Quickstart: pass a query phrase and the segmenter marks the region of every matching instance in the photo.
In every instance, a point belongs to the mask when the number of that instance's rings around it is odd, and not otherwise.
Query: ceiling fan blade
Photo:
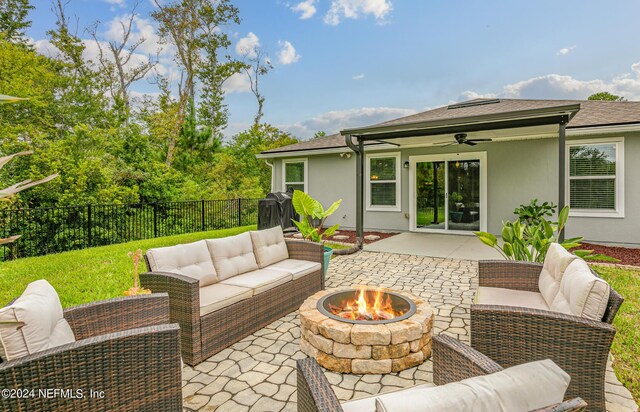
[[[434,143],[433,146],[444,147],[452,145],[457,144],[457,142],[440,142],[438,143]]]
[[[462,143],[472,146],[474,146],[478,144],[476,143],[472,140],[466,140]]]
[[[466,141],[477,142],[489,142],[493,140],[490,138],[485,138],[483,139],[469,139]]]

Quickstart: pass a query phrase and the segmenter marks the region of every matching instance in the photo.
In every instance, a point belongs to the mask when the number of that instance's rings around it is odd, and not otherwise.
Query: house
[[[534,198],[572,206],[566,236],[582,236],[591,241],[640,244],[640,102],[498,99],[474,99],[370,126],[348,129],[336,134],[262,152],[258,156],[272,166],[272,191],[283,191],[290,187],[308,192],[326,205],[341,197],[343,204],[329,223],[338,223],[347,228],[378,230],[454,233],[460,234],[480,230],[500,234],[503,220],[514,220],[514,208]]]

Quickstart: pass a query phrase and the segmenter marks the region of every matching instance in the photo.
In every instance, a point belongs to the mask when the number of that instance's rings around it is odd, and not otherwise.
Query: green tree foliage
[[[2,0],[0,3],[0,39],[4,39],[11,42],[20,42],[24,40],[25,36],[25,31],[31,26],[31,22],[27,20],[28,12],[34,8],[31,4],[29,0]]]
[[[605,91],[601,92],[600,92],[590,95],[587,100],[595,100],[614,101],[623,101],[627,100],[623,97],[611,94],[611,93]]]

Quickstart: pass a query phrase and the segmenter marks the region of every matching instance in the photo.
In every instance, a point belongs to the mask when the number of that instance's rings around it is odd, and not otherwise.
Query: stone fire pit
[[[402,291],[389,291],[398,297],[402,297],[415,305],[415,313],[406,312],[405,316],[399,316],[397,321],[393,319],[375,322],[359,321],[340,319],[336,316],[329,317],[318,310],[318,301],[323,305],[323,297],[348,289],[332,289],[318,292],[307,299],[300,308],[299,313],[301,328],[300,349],[309,356],[316,358],[319,364],[327,369],[342,373],[365,374],[382,374],[401,371],[419,365],[431,356],[431,329],[433,321],[433,311],[423,298]]]

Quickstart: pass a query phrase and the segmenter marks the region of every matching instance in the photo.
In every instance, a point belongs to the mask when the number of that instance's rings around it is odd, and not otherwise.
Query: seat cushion
[[[58,296],[54,288],[45,280],[39,280],[29,284],[21,296],[10,305],[0,309],[0,322],[24,322],[22,327],[10,325],[0,325],[0,334],[1,348],[0,357],[6,361],[14,359],[62,345],[75,342],[75,336],[70,326],[63,316],[63,310]]]
[[[515,366],[489,375],[475,377],[458,382],[431,388],[412,388],[378,396],[376,400],[376,412],[450,412],[502,412],[529,411],[562,402],[570,380],[569,375],[549,359]]]
[[[494,305],[513,306],[530,308],[534,309],[549,310],[549,307],[541,294],[537,292],[522,291],[518,290],[490,287],[479,287],[476,292],[474,303],[479,304]]]
[[[245,232],[238,235],[223,238],[206,240],[210,255],[217,273],[220,280],[224,280],[234,276],[258,269],[258,267],[253,250],[251,238],[249,232]]]
[[[294,259],[286,259],[279,262],[268,266],[269,269],[274,269],[286,271],[291,272],[294,280],[298,279],[311,273],[321,270],[321,264],[316,262]]]
[[[196,242],[160,248],[150,249],[146,252],[151,271],[176,273],[182,275],[198,280],[201,287],[216,283],[219,279],[214,266],[205,241],[201,240]]]
[[[268,290],[292,280],[292,274],[289,272],[267,268],[263,269],[258,269],[254,271],[235,276],[225,280],[221,283],[253,289],[254,295]]]
[[[377,395],[376,395],[366,397],[341,403],[341,408],[342,406],[344,412],[372,412],[376,410],[376,403]],[[435,387],[434,383],[429,383],[420,385],[416,386],[410,388],[412,389],[425,388]],[[392,393],[393,392],[388,392],[385,394]]]
[[[539,289],[548,306],[552,304],[559,291],[562,277],[568,265],[578,257],[567,251],[564,247],[557,243],[551,243],[547,252],[539,279]]]
[[[288,250],[286,245],[281,226],[279,225],[269,229],[249,232],[252,240],[255,257],[259,268],[264,268],[275,263],[282,261],[289,258]]]
[[[218,283],[199,288],[200,304],[200,315],[203,316],[253,296],[253,290],[250,288],[246,288],[222,283]]]
[[[580,259],[576,259],[566,269],[560,285],[560,290],[558,294],[550,307],[551,310],[600,321],[604,315],[608,302],[610,291],[610,287],[608,283],[594,274],[584,260]]]

